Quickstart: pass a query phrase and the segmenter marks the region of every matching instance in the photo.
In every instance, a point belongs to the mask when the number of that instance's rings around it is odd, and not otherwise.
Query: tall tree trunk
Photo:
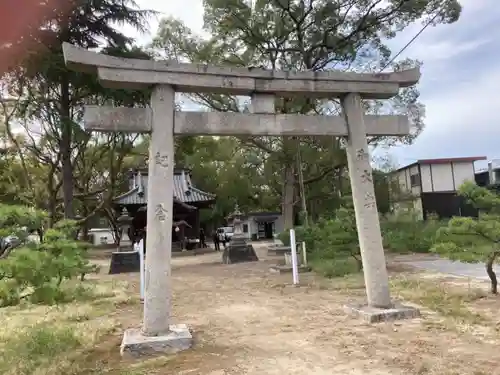
[[[80,228],[81,228],[81,239],[86,242],[89,242],[90,237],[89,236],[89,231],[90,229],[89,224],[89,220],[84,220]],[[89,210],[84,203],[82,206],[82,216],[86,218],[89,214]]]
[[[56,221],[57,217],[57,206],[58,192],[60,187],[60,183],[55,183],[54,178],[55,171],[56,167],[54,163],[50,168],[50,172],[48,178],[47,186],[49,195],[49,199],[47,203],[47,209],[49,214],[49,218],[48,227],[51,228],[53,227]]]
[[[70,114],[70,102],[69,81],[67,75],[62,78],[61,87],[61,127],[62,125],[60,146],[62,167],[63,192],[64,216],[67,219],[71,219],[74,217],[73,202],[73,173],[71,156],[72,124]]]
[[[308,225],[308,214],[306,198],[305,193],[305,189],[303,176],[302,165],[300,150],[300,140],[297,143],[298,148],[297,149],[297,164],[299,183],[299,194],[301,201],[301,206],[302,210],[301,215],[301,224],[307,227]]]
[[[284,167],[283,193],[282,196],[282,213],[284,221],[284,229],[288,230],[294,227],[294,212],[295,200],[296,174],[295,176],[296,168],[295,160],[296,146],[296,139],[289,137],[284,137],[283,140]]]

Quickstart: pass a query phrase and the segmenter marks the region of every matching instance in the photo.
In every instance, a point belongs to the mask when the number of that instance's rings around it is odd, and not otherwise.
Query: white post
[[[307,261],[306,244],[304,240],[302,243],[302,248],[303,262],[304,266],[307,266]]]
[[[390,296],[388,275],[386,265],[380,228],[379,217],[376,204],[372,173],[368,149],[366,129],[364,122],[364,112],[359,94],[349,93],[342,100],[343,113],[346,119],[348,130],[347,158],[357,227],[365,281],[368,305],[373,307],[388,308],[392,306]]]
[[[144,279],[145,275],[144,262],[144,241],[142,238],[137,245],[139,253],[140,261],[140,297],[143,302],[144,298],[144,284],[145,280]]]
[[[290,245],[291,249],[292,265],[293,283],[294,285],[298,285],[299,281],[298,266],[297,257],[296,246],[295,233],[294,229],[290,229]]]
[[[158,336],[167,334],[170,330],[169,322],[171,303],[171,257],[172,235],[173,185],[174,151],[174,130],[175,92],[171,86],[159,85],[154,88],[151,99],[152,121],[152,130],[149,155],[147,222],[147,257],[145,261],[145,291],[143,333],[146,336]]]

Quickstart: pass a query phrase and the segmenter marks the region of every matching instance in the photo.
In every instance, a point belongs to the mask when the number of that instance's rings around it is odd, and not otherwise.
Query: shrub
[[[346,207],[342,207],[337,210],[336,215],[332,220],[324,220],[318,223],[316,236],[314,245],[312,250],[314,255],[321,259],[332,259],[336,260],[343,259],[352,258],[357,265],[359,271],[362,267],[357,232],[354,213],[352,209]]]
[[[44,220],[47,216],[45,212],[33,209],[25,206],[9,205],[0,203],[0,237],[4,237],[12,235],[16,235],[19,237],[23,237],[30,232],[41,228]]]
[[[90,264],[86,257],[87,244],[75,240],[76,221],[63,220],[53,229],[47,230],[43,242],[37,243],[24,242],[21,246],[12,251],[8,257],[0,261],[0,306],[16,305],[23,298],[33,303],[46,304],[53,304],[72,300],[71,291],[67,288],[61,287],[64,281],[73,279],[79,276],[82,281],[85,274],[96,271],[95,267]],[[26,212],[13,205],[12,212],[8,217],[15,217],[20,212]],[[20,226],[11,221],[10,231]]]
[[[342,206],[337,210],[334,217],[329,219],[321,219],[316,223],[307,227],[295,227],[296,239],[299,242],[305,241],[311,265],[315,270],[328,277],[340,276],[361,270],[362,265],[354,210],[350,201],[346,199]],[[381,227],[385,248],[397,252],[429,252],[436,242],[436,231],[447,223],[432,217],[425,221],[420,220],[415,212],[410,211],[386,218],[381,218]],[[289,232],[283,232],[279,237],[285,245],[289,245]]]
[[[472,205],[479,210],[479,218],[463,217],[455,217],[451,219],[446,227],[441,228],[438,232],[437,243],[433,246],[432,251],[449,259],[472,263],[484,262],[487,274],[490,279],[491,287],[491,293],[498,294],[498,283],[496,274],[493,265],[500,256],[500,252],[498,245],[500,242],[500,198],[498,194],[487,189],[479,186],[472,182],[466,182],[459,189],[459,194],[463,197]]]
[[[346,259],[322,259],[316,258],[311,261],[311,266],[315,271],[323,276],[328,278],[341,277],[351,274],[359,272],[359,265],[354,261],[350,258]]]
[[[308,253],[312,251],[317,245],[318,239],[322,237],[320,237],[323,226],[324,221],[320,220],[319,224],[312,225],[308,227],[303,226],[299,226],[295,227],[295,236],[297,242],[306,242],[306,246]],[[290,240],[289,231],[286,231],[279,234],[278,238],[282,241],[284,245],[289,246],[290,244]]]
[[[44,242],[30,247],[24,247],[17,249],[7,258],[0,262],[0,304],[4,306],[15,304],[19,299],[28,298],[32,303],[51,304],[67,301],[68,297],[61,287],[63,282],[93,271],[95,270],[84,257],[84,251],[81,244],[65,238],[54,239],[51,235],[47,236]]]
[[[13,237],[17,238],[17,242],[21,245],[27,242],[28,236],[33,230],[41,230],[43,221],[47,216],[45,212],[22,206],[10,205],[0,203],[0,258],[5,257],[8,255],[11,249],[7,244],[5,240],[6,237]]]
[[[343,276],[347,274],[360,271],[362,267],[357,234],[354,212],[350,204],[346,204],[337,210],[334,218],[330,219],[321,219],[316,223],[307,227],[295,227],[296,239],[299,242],[305,241],[309,259],[312,268],[318,272],[328,277]],[[289,245],[289,233],[280,233],[280,238],[284,244]]]
[[[414,211],[408,211],[381,219],[381,227],[384,244],[384,248],[394,252],[403,253],[413,252],[422,253],[430,252],[430,250],[436,241],[436,231],[447,223],[432,217],[422,221]]]

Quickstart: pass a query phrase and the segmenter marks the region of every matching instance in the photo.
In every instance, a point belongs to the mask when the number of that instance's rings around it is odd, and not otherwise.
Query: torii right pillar
[[[346,310],[359,316],[371,323],[390,320],[419,317],[420,313],[418,309],[406,306],[393,304],[390,295],[389,281],[381,233],[379,215],[376,202],[372,172],[368,148],[367,135],[361,96],[356,93],[350,93],[341,98],[343,113],[348,129],[347,158],[358,236],[366,289],[367,304],[357,305],[345,305]]]

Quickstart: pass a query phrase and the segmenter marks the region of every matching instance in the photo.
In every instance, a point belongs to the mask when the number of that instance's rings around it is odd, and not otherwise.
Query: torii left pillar
[[[151,101],[151,119],[152,128],[149,155],[147,222],[147,234],[145,272],[145,292],[142,329],[130,329],[125,332],[121,348],[121,353],[136,356],[158,353],[173,353],[190,348],[193,343],[193,338],[187,326],[183,324],[170,325],[172,288],[171,282],[172,221],[173,217],[173,192],[175,99],[175,92],[172,86],[166,85],[157,85],[153,91]]]

